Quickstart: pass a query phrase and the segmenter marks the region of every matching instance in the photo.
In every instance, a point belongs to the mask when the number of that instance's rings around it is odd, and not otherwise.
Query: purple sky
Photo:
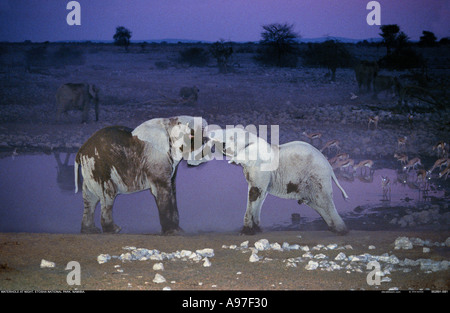
[[[327,36],[344,37],[358,39],[379,37],[379,26],[368,26],[365,19],[369,11],[365,8],[369,0],[125,0],[79,0],[81,7],[81,26],[68,26],[66,22],[68,0],[0,0],[0,41],[23,41],[28,39],[32,41],[85,40],[111,40],[116,26],[123,25],[133,32],[132,40],[167,39],[185,39],[215,41],[222,39],[234,41],[255,41],[260,39],[261,25],[277,22],[294,24],[295,30],[304,38],[311,38]],[[381,24],[398,24],[411,39],[418,40],[423,30],[433,31],[438,39],[450,35],[450,0],[379,0],[381,7]]]

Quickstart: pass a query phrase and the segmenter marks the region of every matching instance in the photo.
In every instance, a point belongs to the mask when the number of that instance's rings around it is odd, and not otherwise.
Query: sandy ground
[[[257,262],[249,262],[251,254],[250,250],[229,249],[230,245],[239,245],[247,239],[251,248],[258,239],[264,238],[271,242],[308,245],[313,255],[324,254],[328,260],[333,260],[341,251],[348,256],[369,253],[373,255],[381,255],[385,253],[396,256],[399,260],[428,258],[437,261],[448,260],[450,256],[449,248],[433,246],[428,253],[423,253],[423,247],[415,246],[409,250],[394,250],[394,242],[399,236],[416,237],[433,242],[445,242],[450,232],[372,231],[352,231],[344,236],[337,236],[327,231],[312,231],[308,232],[269,232],[254,236],[239,236],[233,233],[172,236],[146,235],[82,235],[7,233],[0,234],[0,289],[5,290],[159,290],[169,286],[172,290],[387,290],[391,288],[402,290],[417,290],[421,289],[448,290],[450,286],[450,270],[432,271],[423,270],[418,266],[405,266],[394,265],[388,276],[391,280],[380,285],[368,286],[367,277],[371,270],[366,268],[366,263],[361,263],[360,270],[340,270],[328,271],[320,269],[307,270],[308,259],[298,263],[298,267],[289,267],[287,259],[299,257],[306,252],[297,250],[285,251],[259,251],[258,256],[264,258]],[[177,251],[210,248],[214,250],[214,256],[210,258],[211,267],[204,267],[202,262],[184,261],[180,259],[157,261],[152,260],[140,261],[122,261],[114,258],[103,264],[97,263],[97,257],[101,254],[120,255],[129,251],[122,248],[133,245],[138,248],[157,249],[168,253]],[[66,279],[71,270],[64,270],[69,261],[78,261],[81,268],[81,285],[68,286]],[[350,244],[353,249],[312,250],[319,244],[326,245],[337,244],[339,248]],[[39,268],[42,259],[56,263],[54,268]],[[156,273],[160,273],[166,279],[165,283],[153,283]],[[164,271],[153,271],[153,264],[163,262]],[[357,262],[346,262],[356,268]],[[381,262],[381,270],[385,269],[385,264]],[[369,245],[373,245],[375,249],[368,249]],[[406,267],[411,271],[405,272]]]

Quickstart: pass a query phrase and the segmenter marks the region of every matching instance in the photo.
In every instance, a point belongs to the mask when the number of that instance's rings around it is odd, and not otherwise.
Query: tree
[[[223,39],[212,44],[210,48],[210,52],[212,55],[217,61],[220,73],[227,73],[228,71],[228,62],[233,52],[233,48],[231,46],[227,46],[224,41]]]
[[[425,31],[422,32],[423,36],[421,36],[419,41],[419,45],[426,46],[435,46],[436,44],[437,39],[433,32],[423,30]]]
[[[387,49],[387,54],[388,56],[391,52],[391,48],[396,44],[397,35],[400,31],[400,27],[396,24],[387,24],[389,25],[384,25],[380,26],[380,30],[383,32],[379,34],[383,39],[383,43],[384,43]]]
[[[117,28],[116,26],[116,32],[113,37],[114,41],[114,44],[120,46],[124,46],[126,51],[128,51],[128,47],[130,43],[130,39],[132,35],[132,32],[126,28],[122,26],[118,26]]]
[[[305,63],[311,65],[316,65],[326,67],[331,73],[331,80],[335,82],[335,74],[337,68],[347,67],[351,66],[353,58],[349,51],[345,47],[341,42],[333,40],[328,40],[322,43],[308,44],[308,50],[305,52],[304,57]]]
[[[296,39],[300,37],[298,34],[293,31],[293,25],[285,23],[284,24],[274,23],[275,24],[263,25],[264,30],[261,34],[262,39],[260,41],[261,48],[258,51],[257,61],[258,60],[265,64],[281,67],[294,67],[297,65],[298,57],[298,49]]]

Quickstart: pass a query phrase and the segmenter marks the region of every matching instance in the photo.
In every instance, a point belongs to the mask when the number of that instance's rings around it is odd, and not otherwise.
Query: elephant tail
[[[78,193],[78,169],[79,165],[75,159],[74,168],[74,175],[75,179],[74,177],[75,183],[75,193]]]
[[[339,183],[333,171],[331,171],[331,175],[333,180],[337,186],[341,191],[344,198],[344,199],[348,199],[349,197],[345,191]]]

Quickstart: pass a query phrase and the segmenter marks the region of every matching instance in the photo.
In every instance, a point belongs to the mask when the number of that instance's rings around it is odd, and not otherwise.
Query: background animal
[[[198,129],[192,116],[179,116],[171,118],[161,118],[153,119],[143,123],[133,130],[123,126],[106,127],[98,131],[84,143],[77,153],[75,160],[75,183],[78,179],[78,166],[81,165],[84,210],[81,228],[81,233],[97,233],[101,231],[94,225],[94,213],[97,203],[101,202],[101,224],[103,232],[117,233],[122,229],[113,222],[112,209],[115,197],[119,194],[126,194],[149,189],[155,198],[158,209],[163,234],[174,233],[180,231],[178,210],[176,199],[175,182],[177,167],[181,159],[178,152],[189,153],[191,148],[191,136],[198,132],[202,133],[202,129],[207,123],[202,118]]]
[[[189,103],[196,103],[198,99],[198,97],[199,89],[195,86],[191,87],[183,87],[180,89],[179,96],[184,100],[189,100]]]
[[[99,90],[96,86],[92,84],[80,83],[68,83],[59,87],[56,94],[57,112],[56,118],[59,122],[62,113],[64,113],[70,110],[78,110],[82,111],[82,123],[88,121],[88,115],[90,107],[90,102],[93,101],[95,106],[95,111],[96,121],[98,121],[99,115]]]
[[[383,91],[386,91],[386,96],[398,94],[399,91],[398,88],[399,85],[398,80],[396,77],[383,75],[378,75],[374,78],[373,83],[373,88],[374,98],[377,98],[378,94]]]
[[[377,75],[379,68],[377,63],[373,61],[370,61],[362,60],[355,66],[354,71],[355,69],[355,74],[359,89],[359,92],[362,93],[363,91],[362,87],[366,87],[365,88],[368,93],[371,89],[372,83],[374,79]]]

